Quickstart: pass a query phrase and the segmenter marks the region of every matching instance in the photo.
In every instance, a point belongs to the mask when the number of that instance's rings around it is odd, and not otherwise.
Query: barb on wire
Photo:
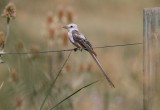
[[[62,100],[54,106],[48,110],[51,110],[55,108],[63,102],[65,101],[75,94],[84,89],[98,82],[99,81],[101,80],[96,80],[98,81],[95,81],[84,86],[79,89],[68,96]]]
[[[70,56],[72,51],[71,50],[67,58],[62,66],[59,71],[56,77],[53,81],[51,85],[50,84],[50,88],[49,88],[45,97],[40,107],[40,110],[42,110],[43,106],[44,105],[46,100],[49,95],[50,91],[51,93],[52,87],[53,87],[55,83],[62,71],[62,70],[67,62]]]
[[[144,44],[142,43],[129,43],[125,44],[120,44],[110,45],[102,46],[92,47],[96,49],[97,48],[104,48],[115,47],[126,46],[137,45]],[[68,51],[72,51],[76,49],[77,48],[72,48],[70,49],[55,50],[50,50],[37,52],[36,54],[41,54],[49,53],[52,52],[50,53],[56,52],[60,52],[65,51],[63,52]],[[16,54],[14,55],[19,54],[34,54],[36,53],[30,52],[1,52],[0,55],[13,55]]]

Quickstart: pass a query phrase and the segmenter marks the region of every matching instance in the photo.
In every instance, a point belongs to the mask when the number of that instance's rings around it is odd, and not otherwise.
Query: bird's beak
[[[68,27],[66,26],[64,26],[61,28],[68,29]]]

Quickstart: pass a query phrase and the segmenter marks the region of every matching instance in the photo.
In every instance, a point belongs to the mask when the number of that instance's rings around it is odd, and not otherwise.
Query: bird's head
[[[76,24],[70,23],[72,24],[69,24],[65,26],[63,26],[63,28],[69,30],[67,31],[74,30],[78,30],[78,28]]]

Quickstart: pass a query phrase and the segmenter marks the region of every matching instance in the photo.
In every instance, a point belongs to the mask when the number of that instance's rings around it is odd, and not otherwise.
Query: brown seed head
[[[6,6],[4,10],[3,11],[2,16],[5,17],[13,19],[16,17],[16,8],[14,4],[15,3],[9,2]]]
[[[68,43],[68,36],[66,31],[63,31],[62,35],[63,33],[62,37],[63,41],[63,45],[66,46]]]
[[[31,47],[31,53],[35,53],[33,54],[39,53],[39,49],[38,46],[34,45]]]
[[[73,10],[74,9],[69,8],[67,11],[67,21],[70,22],[68,23],[73,22],[74,15]]]
[[[11,77],[12,81],[16,82],[18,80],[17,73],[16,69],[14,68],[12,69],[11,70]]]
[[[5,38],[4,37],[4,33],[2,32],[0,32],[0,45],[1,47],[4,43]]]
[[[83,72],[84,70],[84,63],[83,62],[79,64],[79,72]]]
[[[50,26],[52,24],[53,20],[53,16],[52,12],[48,12],[47,18],[46,22],[47,20],[47,26]]]
[[[16,108],[18,108],[22,106],[23,101],[21,97],[19,96],[17,96],[16,99]]]
[[[58,15],[58,17],[61,21],[63,19],[65,12],[63,7],[61,7],[58,9],[58,14],[57,12]]]
[[[49,37],[50,39],[54,39],[55,35],[55,33],[56,29],[53,27],[49,27],[48,30]]]
[[[24,47],[23,42],[22,41],[18,41],[18,42],[15,46],[16,50],[19,51],[23,49]]]
[[[67,72],[70,72],[71,70],[71,64],[67,63],[65,67]]]

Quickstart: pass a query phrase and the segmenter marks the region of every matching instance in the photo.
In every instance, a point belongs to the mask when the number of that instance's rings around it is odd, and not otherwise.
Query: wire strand
[[[41,54],[50,53],[59,52],[72,51],[78,48],[70,48],[72,49],[68,49],[56,50],[50,50],[35,52],[1,52],[0,55],[12,55],[16,54],[14,55],[19,54],[25,54],[23,55],[28,54]],[[103,48],[117,47],[126,46],[139,45],[144,43],[128,43],[126,44],[119,44],[109,45],[101,46],[93,47],[94,49]]]

